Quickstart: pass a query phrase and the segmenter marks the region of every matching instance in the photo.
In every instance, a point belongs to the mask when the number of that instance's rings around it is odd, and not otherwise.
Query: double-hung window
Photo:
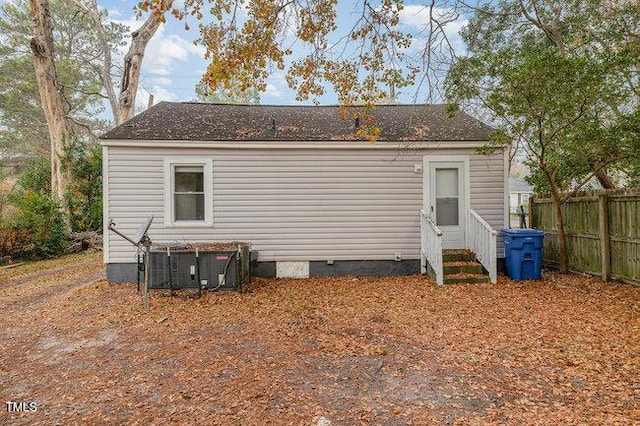
[[[191,158],[177,158],[175,159],[165,159],[165,224],[171,226],[212,225],[212,163],[211,159]]]

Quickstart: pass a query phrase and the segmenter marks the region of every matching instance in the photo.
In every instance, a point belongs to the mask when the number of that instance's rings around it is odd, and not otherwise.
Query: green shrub
[[[88,147],[78,144],[74,144],[69,153],[69,160],[71,167],[72,181],[68,189],[65,201],[69,210],[71,228],[74,232],[93,231],[101,232],[102,228],[102,153],[100,144]]]
[[[7,200],[14,210],[1,230],[7,239],[7,243],[0,246],[0,256],[15,258],[35,258],[52,257],[64,254],[69,246],[69,238],[60,206],[51,196],[51,171],[49,158],[32,159],[19,179]],[[68,220],[71,230],[76,232],[91,231],[102,231],[102,154],[100,145],[87,145],[77,142],[66,153],[66,161],[70,168],[72,179],[68,187],[64,202],[69,212]]]
[[[63,217],[58,204],[46,195],[29,189],[30,190],[15,192],[12,197],[14,203],[20,212],[11,222],[11,228],[17,228],[29,230],[33,248],[27,257],[54,257],[64,253],[68,243]]]
[[[0,256],[14,259],[41,258],[52,257],[64,254],[68,241],[65,231],[64,220],[58,204],[50,198],[51,176],[49,158],[37,158],[29,161],[25,171],[18,177],[17,184],[8,196],[7,201],[12,207],[12,212],[8,214],[4,225],[0,231]]]
[[[9,227],[5,228],[0,228],[0,263],[5,259],[11,260],[30,257],[34,251],[35,245],[31,237],[31,233],[29,229],[14,227]]]
[[[43,194],[51,194],[51,167],[49,158],[36,158],[28,161],[25,171],[19,176],[17,184],[20,189],[24,191],[31,191]]]

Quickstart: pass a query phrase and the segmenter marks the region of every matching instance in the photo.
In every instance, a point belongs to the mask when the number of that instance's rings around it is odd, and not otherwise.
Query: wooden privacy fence
[[[640,285],[640,191],[617,194],[601,192],[573,197],[562,205],[562,210],[567,241],[568,266],[570,270],[579,271],[601,276],[605,280],[612,278]],[[545,265],[557,266],[559,241],[552,200],[548,198],[531,197],[529,202],[530,226],[545,231],[542,260]]]

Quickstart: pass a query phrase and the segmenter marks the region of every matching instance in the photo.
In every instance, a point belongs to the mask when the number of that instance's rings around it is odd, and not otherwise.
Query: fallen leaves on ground
[[[7,265],[0,268],[0,287],[9,280],[14,280],[22,276],[31,275],[31,280],[34,279],[33,274],[38,272],[45,273],[49,273],[53,271],[59,272],[61,268],[74,267],[78,264],[83,264],[88,262],[95,263],[101,259],[102,254],[94,251],[86,251],[84,252],[71,254],[57,258],[39,261],[27,262],[18,266]]]
[[[274,279],[254,279],[249,292],[212,292],[199,299],[189,292],[152,294],[150,311],[145,313],[134,285],[110,285],[100,278],[101,265],[86,265],[78,268],[67,267],[54,273],[21,277],[20,283],[0,290],[0,396],[6,401],[36,401],[37,413],[0,413],[0,423],[58,424],[163,424],[167,422],[213,424],[333,424],[632,424],[639,421],[640,288],[576,275],[545,274],[545,281],[513,282],[501,276],[499,284],[454,285],[439,287],[425,277]]]

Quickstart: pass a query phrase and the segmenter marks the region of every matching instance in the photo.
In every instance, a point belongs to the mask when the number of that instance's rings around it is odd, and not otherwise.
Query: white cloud
[[[122,12],[119,10],[115,8],[109,8],[111,9],[107,9],[108,15],[108,16],[113,18],[116,17],[120,17],[122,16]]]
[[[143,63],[143,72],[146,71],[156,74],[170,74],[170,68],[180,62],[187,62],[194,57],[203,58],[205,53],[204,47],[195,45],[190,40],[175,34],[166,35],[165,25],[161,25],[147,46]],[[116,21],[126,26],[132,31],[138,28],[143,24],[143,20],[137,20],[133,17],[124,21]],[[130,38],[122,50],[126,51],[130,45]]]
[[[264,95],[276,98],[281,98],[284,96],[284,92],[273,84],[271,83],[267,83]]]
[[[187,62],[192,55],[200,58],[204,57],[205,50],[203,47],[194,45],[192,42],[176,34],[165,36],[162,26],[156,35],[152,38],[147,47],[145,55],[146,66],[151,69],[151,73],[156,68],[165,68],[173,66],[176,61],[181,62]]]
[[[155,85],[150,88],[150,92],[143,87],[139,88],[136,100],[135,115],[147,109],[151,93],[153,94],[154,98],[154,105],[162,101],[174,101],[178,100],[177,96],[173,93],[165,88],[157,85]]]
[[[171,84],[172,82],[172,80],[168,78],[162,77],[157,77],[153,79],[153,82],[157,85],[162,85],[166,86]]]
[[[172,92],[166,88],[158,85],[154,85],[151,90],[154,96],[154,103],[162,101],[173,101],[177,100],[177,96]]]
[[[458,15],[453,10],[434,7],[432,11],[429,6],[415,5],[406,5],[400,13],[400,23],[412,28],[418,31],[422,31],[428,28],[432,14],[435,19],[441,23],[446,22],[443,26],[445,35],[457,53],[464,53],[466,48],[461,38],[459,32],[467,25],[468,20]],[[413,39],[412,48],[421,49],[425,46],[418,44],[420,39]]]
[[[420,29],[424,28],[429,22],[431,14],[431,8],[427,6],[417,5],[405,5],[403,9],[399,13],[401,23],[410,26]],[[453,12],[447,9],[435,7],[433,9],[433,14],[434,18],[439,19],[454,17]]]
[[[142,108],[146,108],[149,95],[146,91],[151,91],[154,95],[155,101],[165,100],[169,101],[181,99],[179,95],[171,88],[192,84],[181,78],[176,80],[172,75],[196,74],[190,69],[189,64],[202,59],[205,53],[204,47],[195,45],[189,40],[177,34],[167,34],[167,24],[162,24],[147,45],[143,62],[141,76],[141,86],[137,95],[137,104]],[[138,20],[133,16],[125,20],[116,19],[115,21],[128,27],[129,33],[140,27],[144,22],[143,18]],[[121,63],[130,45],[130,37],[128,37],[127,43],[114,58],[114,63]],[[194,77],[194,81],[200,80],[198,77]],[[147,81],[146,88],[142,86]],[[149,87],[149,79],[152,85]]]
[[[270,80],[273,80],[278,81],[284,84],[286,83],[286,74],[283,72],[273,72],[269,77]]]
[[[136,97],[136,102],[134,114],[137,114],[143,111],[147,108],[150,96],[149,92],[147,91],[143,88],[139,88],[138,93]],[[155,104],[155,99],[154,102]]]

